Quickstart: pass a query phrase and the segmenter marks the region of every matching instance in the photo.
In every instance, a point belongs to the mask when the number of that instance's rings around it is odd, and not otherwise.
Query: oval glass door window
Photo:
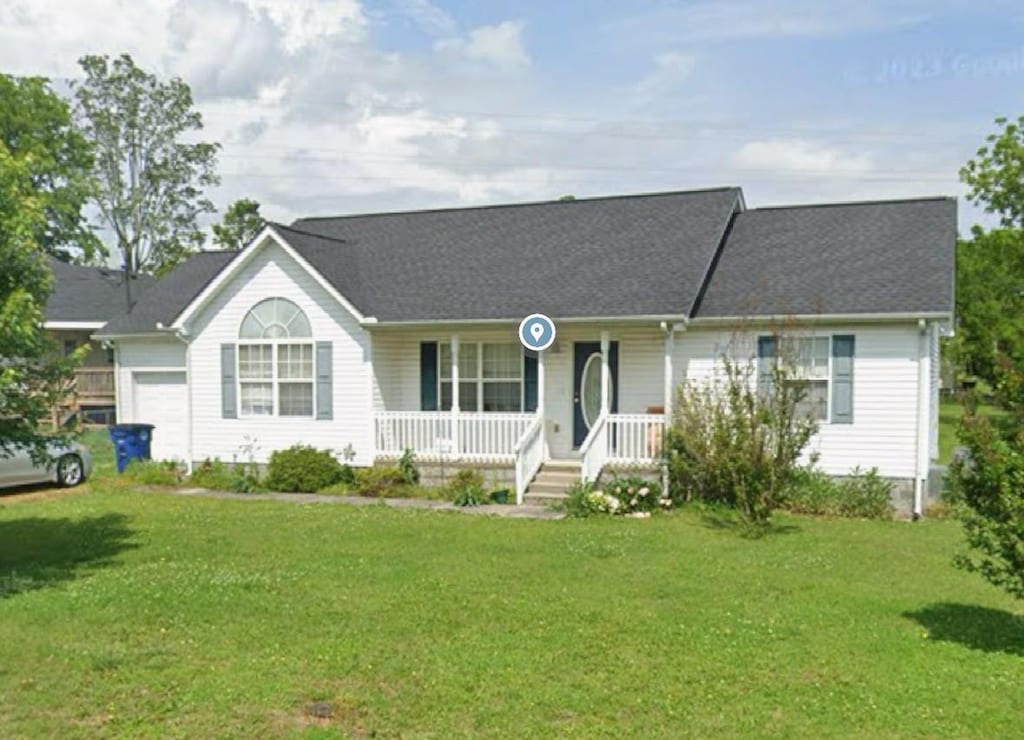
[[[600,415],[601,403],[601,353],[594,353],[587,359],[582,373],[581,386],[581,409],[584,421],[588,429],[592,427]],[[611,408],[613,399],[609,396],[609,408]],[[609,380],[613,388],[614,385],[609,371]]]

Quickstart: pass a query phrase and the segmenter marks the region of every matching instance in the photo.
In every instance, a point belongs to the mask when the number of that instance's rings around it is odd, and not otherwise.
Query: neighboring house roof
[[[537,311],[555,317],[612,317],[630,315],[688,315],[732,214],[742,198],[738,187],[708,190],[511,205],[299,220],[278,232],[365,315],[384,321],[405,321],[515,319]]]
[[[153,285],[146,293],[144,298],[137,301],[130,312],[123,312],[114,316],[97,334],[103,336],[152,332],[157,331],[157,322],[169,326],[175,318],[192,300],[238,253],[233,251],[206,251],[193,255]]]
[[[49,264],[54,276],[52,292],[48,299],[44,315],[47,324],[90,324],[101,325],[113,316],[125,312],[126,297],[123,271],[113,269],[73,265],[51,258]],[[134,275],[130,287],[133,301],[139,297],[151,287],[155,281],[150,275]]]
[[[753,209],[736,216],[695,315],[700,318],[805,315],[949,313],[953,312],[954,260],[956,235],[956,202],[950,198],[922,199]]]
[[[708,190],[511,205],[302,219],[289,226],[270,224],[272,230],[364,316],[383,322],[515,320],[539,311],[555,318],[695,317],[699,318],[813,315],[952,313],[956,207],[953,199],[943,198],[744,210],[742,193],[737,187]],[[233,252],[203,252],[193,256],[160,281],[130,313],[113,319],[99,334],[108,335],[155,331],[157,322],[170,327],[237,254]]]

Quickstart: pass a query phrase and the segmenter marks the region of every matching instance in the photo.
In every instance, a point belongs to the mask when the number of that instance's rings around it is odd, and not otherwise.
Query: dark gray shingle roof
[[[688,314],[701,287],[706,272],[740,196],[737,187],[708,190],[514,205],[300,220],[280,232],[306,259],[365,315],[388,321],[515,319],[536,311],[559,317]]]
[[[696,314],[700,317],[739,317],[775,315],[952,312],[956,226],[956,202],[950,198],[927,199],[755,209],[736,216]]]
[[[45,313],[46,321],[104,322],[114,316],[124,312],[126,301],[123,270],[72,265],[50,258],[49,263],[54,278],[52,292],[47,302]],[[133,299],[140,296],[153,285],[154,279],[147,275],[137,275],[132,278],[131,290]]]
[[[169,326],[177,316],[230,261],[238,253],[227,251],[210,251],[195,254],[158,281],[135,304],[131,312],[122,312],[111,319],[97,334],[103,335],[155,332],[157,321]]]

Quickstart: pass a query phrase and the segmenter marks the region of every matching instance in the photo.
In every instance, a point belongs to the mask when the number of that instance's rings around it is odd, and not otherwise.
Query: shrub
[[[272,490],[288,492],[314,492],[340,482],[345,475],[343,467],[328,450],[317,450],[310,446],[299,444],[283,450],[274,451],[270,457],[265,485]]]
[[[970,572],[978,573],[992,584],[1019,599],[1024,599],[1024,464],[1024,367],[1016,366],[1008,358],[1000,357],[996,391],[999,404],[1010,413],[1006,419],[994,421],[977,414],[976,404],[971,399],[958,431],[959,438],[968,450],[951,464],[948,478],[957,518],[961,521],[971,552],[959,553],[955,559],[956,565]]]
[[[409,487],[405,480],[404,473],[395,465],[382,465],[359,469],[354,476],[353,492],[363,496],[378,497],[401,497]]]
[[[596,514],[624,515],[654,511],[659,508],[667,508],[672,505],[670,500],[661,496],[661,485],[638,477],[617,477],[603,487],[603,490],[596,490],[592,482],[577,482],[573,484],[564,503],[565,510],[570,517],[585,517]]]
[[[253,464],[248,464],[229,466],[217,458],[212,459],[207,458],[198,466],[194,469],[188,481],[193,486],[215,490],[249,493],[261,490],[257,466]]]
[[[182,467],[175,461],[133,460],[128,464],[124,474],[133,481],[145,485],[165,485],[170,486],[180,484],[184,476]]]
[[[484,490],[484,479],[481,473],[472,469],[462,469],[455,474],[445,488],[451,501],[457,506],[475,506],[486,502],[487,497]]]
[[[418,485],[420,481],[420,473],[415,463],[415,457],[414,452],[410,449],[405,449],[398,461],[397,465],[406,483],[412,485]]]
[[[603,494],[607,497],[611,498],[618,502],[611,513],[622,514],[627,514],[639,512],[651,512],[665,506],[665,502],[662,498],[661,484],[635,476],[629,477],[616,477],[603,486]]]
[[[673,499],[729,503],[737,508],[752,534],[761,534],[766,530],[773,510],[777,507],[796,470],[800,454],[818,428],[817,422],[799,411],[799,405],[806,394],[806,384],[794,379],[790,370],[783,363],[772,368],[770,389],[756,389],[753,363],[741,366],[723,356],[724,377],[705,383],[684,382],[677,392],[671,428],[666,436],[666,448]]]
[[[836,480],[819,469],[808,467],[796,471],[784,495],[783,505],[787,510],[799,513],[877,519],[889,518],[892,514],[891,497],[892,484],[878,475],[876,467],[864,473],[858,468],[854,468],[846,479]]]
[[[216,458],[212,460],[208,458],[195,467],[188,481],[190,485],[215,490],[232,490],[234,476],[231,470],[221,460]]]

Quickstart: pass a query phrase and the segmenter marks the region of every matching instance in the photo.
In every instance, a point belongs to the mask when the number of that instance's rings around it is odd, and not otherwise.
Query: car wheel
[[[82,461],[77,455],[69,454],[64,456],[59,460],[57,468],[57,476],[59,485],[70,487],[75,486],[82,482],[84,478],[84,471]]]

